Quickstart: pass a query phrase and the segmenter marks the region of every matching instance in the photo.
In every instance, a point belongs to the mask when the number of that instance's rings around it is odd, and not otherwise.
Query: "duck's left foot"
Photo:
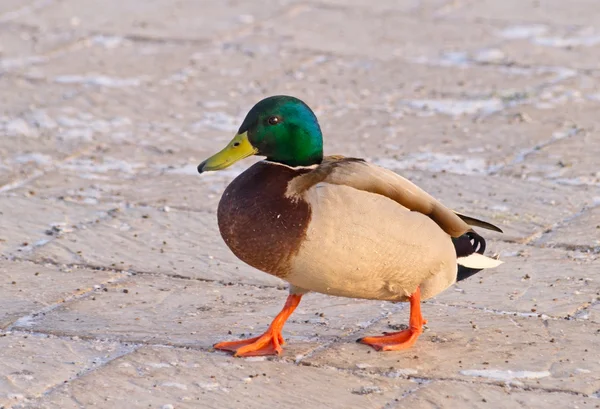
[[[221,342],[214,345],[215,349],[231,352],[237,357],[263,356],[268,355],[280,355],[282,351],[281,345],[285,344],[281,331],[286,321],[298,305],[301,299],[302,295],[290,294],[283,309],[272,322],[270,326],[264,334],[258,337],[237,341]]]
[[[284,342],[281,332],[276,332],[269,329],[261,336],[243,340],[225,342],[221,342],[214,345],[215,349],[231,352],[237,357],[263,356],[270,355],[279,355],[283,352],[281,346]]]
[[[420,309],[420,290],[418,287],[414,294],[410,295],[410,324],[409,329],[398,332],[388,334],[381,336],[365,337],[356,341],[371,346],[378,351],[394,351],[407,349],[414,345],[420,335],[423,331],[423,326],[427,321],[423,319]]]
[[[366,337],[359,339],[358,342],[368,345],[379,351],[393,351],[407,349],[414,345],[423,329],[411,328],[399,332],[388,334],[382,336]]]

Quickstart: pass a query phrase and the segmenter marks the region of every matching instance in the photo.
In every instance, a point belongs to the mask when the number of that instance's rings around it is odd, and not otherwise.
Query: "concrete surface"
[[[600,408],[600,14],[595,0],[389,0],[374,2],[355,0],[177,1],[3,0],[0,9],[0,408],[388,408]],[[295,94],[316,109],[325,133],[327,153],[363,156],[407,176],[452,207],[501,225],[506,234],[489,234],[489,248],[507,262],[499,268],[475,276],[423,305],[429,326],[412,351],[379,354],[353,341],[360,336],[392,330],[407,321],[406,305],[307,295],[285,329],[286,353],[278,359],[235,359],[211,349],[213,342],[261,333],[285,302],[285,283],[243,265],[227,250],[217,233],[215,210],[222,190],[252,159],[223,172],[198,176],[194,167],[230,139],[249,108],[262,97],[279,93]]]

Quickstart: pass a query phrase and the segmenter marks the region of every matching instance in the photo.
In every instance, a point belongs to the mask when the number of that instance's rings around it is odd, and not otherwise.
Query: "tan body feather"
[[[420,286],[423,299],[434,296],[455,282],[457,270],[455,250],[449,236],[430,218],[418,212],[413,212],[383,196],[357,190],[347,186],[321,183],[306,191],[303,198],[307,200],[312,210],[312,215],[305,239],[292,262],[290,271],[285,279],[295,286],[308,290],[338,296],[395,301],[403,301]]]

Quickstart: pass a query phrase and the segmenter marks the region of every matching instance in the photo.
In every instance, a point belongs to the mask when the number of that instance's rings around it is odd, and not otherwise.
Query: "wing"
[[[319,183],[326,183],[349,186],[353,188],[388,197],[406,208],[426,215],[436,222],[446,233],[453,237],[458,237],[471,230],[470,224],[495,230],[500,231],[497,227],[482,221],[458,214],[446,207],[426,192],[408,180],[393,172],[360,159],[337,156],[329,156],[316,168],[312,171],[294,178],[288,186],[287,193],[288,197],[298,196],[313,186]]]

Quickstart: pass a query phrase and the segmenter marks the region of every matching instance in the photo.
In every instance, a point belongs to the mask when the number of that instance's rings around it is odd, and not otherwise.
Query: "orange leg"
[[[281,345],[285,344],[281,334],[282,328],[289,317],[300,303],[302,295],[289,294],[284,307],[280,313],[275,317],[270,326],[264,334],[258,337],[243,340],[226,342],[221,342],[214,345],[215,349],[233,352],[236,357],[262,356],[269,355],[278,355],[282,353]]]
[[[423,331],[423,326],[427,321],[422,318],[420,306],[420,290],[418,287],[414,294],[410,295],[410,310],[409,329],[398,332],[386,334],[382,336],[366,337],[359,339],[358,342],[372,346],[375,350],[392,351],[407,349],[414,345],[420,335]]]

